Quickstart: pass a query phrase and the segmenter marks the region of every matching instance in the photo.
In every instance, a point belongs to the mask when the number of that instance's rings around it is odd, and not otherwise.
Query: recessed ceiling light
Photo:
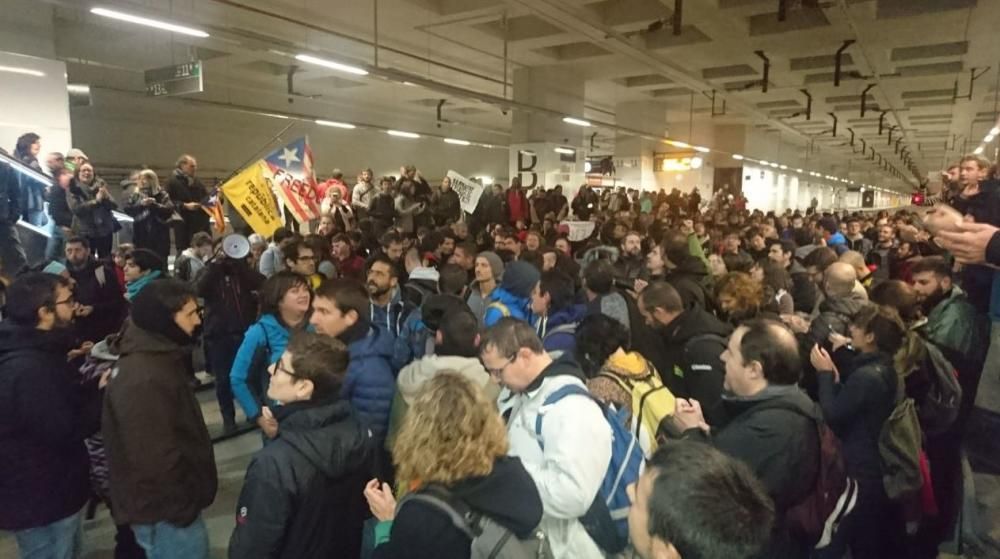
[[[589,121],[572,117],[565,117],[561,120],[566,123],[575,125],[579,126],[588,127],[592,125]]]
[[[294,59],[301,61],[340,71],[357,75],[368,75],[368,71],[362,68],[345,64],[338,62],[324,59],[304,54],[297,54]]]
[[[0,72],[5,72],[32,76],[37,77],[44,77],[45,73],[40,71],[27,68],[16,67],[10,66],[0,66]]]
[[[420,138],[420,135],[415,133],[403,131],[392,130],[388,130],[387,133],[393,136],[413,139]]]
[[[471,142],[465,140],[449,138],[444,138],[444,142],[449,144],[467,146],[471,145]]]
[[[209,37],[209,34],[201,30],[145,17],[134,15],[99,7],[95,7],[90,10],[93,14],[118,20],[150,27],[196,37],[203,38]]]
[[[330,127],[335,127],[345,129],[355,129],[356,126],[352,124],[333,121],[319,119],[315,121],[317,124]]]

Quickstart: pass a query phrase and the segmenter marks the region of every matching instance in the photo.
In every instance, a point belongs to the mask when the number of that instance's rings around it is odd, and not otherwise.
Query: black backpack
[[[940,434],[950,428],[958,416],[962,398],[962,389],[959,383],[957,370],[937,345],[921,336],[926,354],[919,367],[919,373],[927,384],[925,393],[917,400],[917,413],[922,431],[928,435]]]

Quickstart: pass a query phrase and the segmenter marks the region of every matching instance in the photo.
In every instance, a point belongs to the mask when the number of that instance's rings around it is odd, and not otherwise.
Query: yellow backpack
[[[625,375],[608,368],[602,369],[599,375],[614,381],[632,396],[632,409],[631,428],[648,458],[658,447],[657,436],[661,421],[675,412],[675,397],[663,383],[655,369],[650,364],[647,374],[640,376]]]

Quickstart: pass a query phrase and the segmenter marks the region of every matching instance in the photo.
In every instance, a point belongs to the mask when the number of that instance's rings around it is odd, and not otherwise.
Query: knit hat
[[[535,266],[527,262],[521,261],[516,261],[507,265],[503,275],[501,287],[513,295],[522,298],[527,298],[531,296],[531,292],[540,279],[540,272]]]
[[[505,268],[503,261],[495,252],[488,251],[478,253],[478,256],[482,257],[487,260],[492,270],[493,278],[498,281],[503,277]]]
[[[42,271],[45,273],[60,276],[67,270],[66,266],[60,262],[53,260],[44,267]]]

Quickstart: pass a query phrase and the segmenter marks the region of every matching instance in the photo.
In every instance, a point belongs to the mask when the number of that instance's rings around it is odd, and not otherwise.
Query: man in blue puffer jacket
[[[540,272],[534,265],[523,261],[515,261],[506,266],[501,285],[490,294],[483,320],[484,326],[488,328],[504,317],[511,317],[530,322],[531,310],[531,295],[540,278]]]
[[[362,285],[352,280],[341,279],[326,282],[317,289],[313,301],[313,311],[310,321],[317,333],[338,338],[348,346],[350,361],[341,393],[342,398],[349,401],[358,418],[371,429],[380,446],[387,432],[391,405],[395,391],[395,372],[390,365],[393,349],[393,338],[380,329],[374,328],[370,322],[370,310],[368,294]]]
[[[531,304],[531,322],[543,344],[543,348],[549,352],[564,352],[572,355],[576,347],[576,327],[586,315],[586,306],[575,304],[575,296],[573,279],[563,272],[556,270],[550,270],[541,274],[541,278],[532,291]]]

